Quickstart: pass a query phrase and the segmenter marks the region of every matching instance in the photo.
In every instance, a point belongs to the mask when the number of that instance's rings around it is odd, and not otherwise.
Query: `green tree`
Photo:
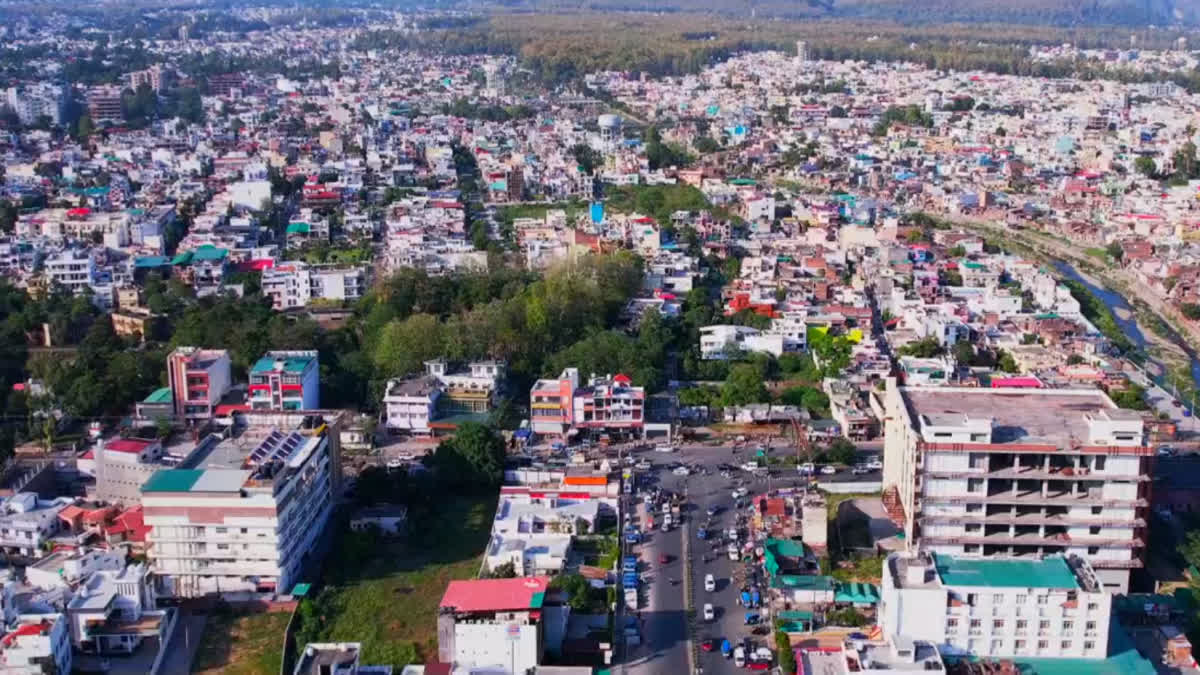
[[[759,369],[750,364],[737,364],[731,368],[728,376],[722,387],[721,394],[722,405],[729,406],[736,406],[766,402],[770,397],[763,381],[763,376]]]
[[[1122,247],[1119,242],[1110,242],[1105,249],[1106,253],[1116,261],[1119,262],[1123,259],[1124,252]]]
[[[777,630],[774,637],[778,656],[778,664],[782,673],[793,673],[797,672],[797,665],[791,643],[788,635],[782,630]]]
[[[1010,374],[1019,372],[1019,367],[1014,358],[1011,354],[1003,350],[997,350],[996,367],[999,370]]]
[[[483,492],[493,490],[502,482],[505,457],[505,441],[494,428],[474,422],[466,422],[458,426],[453,438],[443,441],[434,453],[432,463],[443,481],[462,490],[474,492]]]
[[[1145,155],[1143,155],[1136,158],[1134,162],[1134,167],[1137,172],[1147,177],[1153,177],[1157,170],[1156,163],[1153,158]]]
[[[855,462],[857,453],[857,449],[854,443],[844,438],[839,437],[832,442],[826,452],[827,460],[833,463],[844,464],[851,464]]]
[[[1180,311],[1187,319],[1195,321],[1196,320],[1200,320],[1200,304],[1192,303],[1185,303],[1180,306]]]

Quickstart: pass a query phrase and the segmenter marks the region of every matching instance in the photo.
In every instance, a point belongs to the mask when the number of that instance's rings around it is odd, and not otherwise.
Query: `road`
[[[717,651],[708,654],[699,649],[704,639],[727,639],[735,645],[745,638],[753,638],[758,645],[771,646],[772,635],[753,636],[744,622],[745,610],[737,604],[747,570],[745,564],[728,560],[722,535],[735,521],[734,499],[731,494],[736,480],[750,488],[751,497],[777,487],[801,485],[803,481],[790,467],[782,468],[771,476],[751,477],[748,473],[739,471],[731,478],[723,478],[715,467],[722,463],[738,464],[745,461],[748,451],[733,454],[731,447],[688,445],[673,453],[641,452],[640,456],[655,465],[649,472],[640,472],[665,490],[687,495],[686,507],[680,511],[685,523],[668,533],[652,532],[639,550],[642,562],[647,565],[647,604],[642,611],[644,644],[629,651],[624,672],[646,675],[661,673],[687,673],[687,639],[692,638],[696,656],[695,665],[707,675],[742,672]],[[684,584],[672,585],[668,579],[678,579],[686,573],[682,560],[684,535],[691,555],[690,576],[695,616],[690,635],[684,603]],[[721,538],[715,549],[713,541],[700,541],[696,531],[708,518],[707,509],[714,506],[720,510],[712,519],[713,534]],[[678,462],[700,466],[708,471],[683,477],[671,473],[666,466]],[[852,477],[844,470],[832,479],[879,480],[879,473]],[[702,610],[704,603],[712,603],[716,619],[712,623],[703,621]],[[704,590],[705,574],[713,574],[717,589],[711,593]],[[665,567],[659,564],[659,556],[665,552],[671,558]]]

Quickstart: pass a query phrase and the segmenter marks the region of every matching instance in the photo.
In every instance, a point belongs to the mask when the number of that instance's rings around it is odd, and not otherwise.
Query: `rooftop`
[[[439,605],[441,609],[463,612],[495,612],[509,610],[540,609],[542,605],[549,581],[549,577],[522,577],[510,579],[487,579],[451,581]]]
[[[283,371],[291,373],[302,373],[316,356],[302,356],[295,353],[284,355],[276,355],[269,353],[259,359],[250,370],[255,373],[271,372],[276,370],[277,361],[281,363]]]
[[[155,390],[145,398],[143,402],[152,404],[157,403],[169,403],[171,400],[171,391],[169,387],[164,387]]]
[[[207,492],[234,493],[239,492],[250,475],[249,471],[229,469],[167,469],[156,471],[141,488],[143,493],[188,492]]]
[[[1081,583],[1076,571],[1065,557],[1054,556],[1041,559],[969,558],[930,553],[935,574],[930,575],[927,558],[896,554],[888,557],[888,573],[898,588],[978,587],[986,588],[1034,588],[1068,590],[1088,589]],[[926,571],[920,582],[909,574],[914,566],[926,567]]]
[[[1053,390],[961,388],[923,388],[903,387],[901,391],[915,420],[922,426],[957,426],[972,421],[991,420],[991,442],[995,444],[1040,443],[1064,445],[1072,439],[1085,439],[1089,438],[1087,416],[1101,412],[1113,419],[1131,419],[1127,411],[1118,409],[1104,393],[1098,390]]]

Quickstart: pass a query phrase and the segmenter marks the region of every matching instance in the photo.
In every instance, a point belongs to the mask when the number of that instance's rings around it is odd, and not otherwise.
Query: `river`
[[[1145,351],[1148,345],[1147,339],[1136,319],[1134,310],[1121,294],[1098,285],[1081,275],[1072,265],[1056,258],[1052,263],[1055,269],[1065,277],[1080,282],[1099,298],[1112,312],[1115,322],[1130,340],[1140,349]],[[1184,349],[1190,360],[1191,373],[1194,381],[1200,382],[1200,360],[1181,337],[1172,329],[1170,329],[1168,340]],[[1155,363],[1161,371],[1162,363],[1155,359]],[[1155,379],[1161,384],[1162,377]]]

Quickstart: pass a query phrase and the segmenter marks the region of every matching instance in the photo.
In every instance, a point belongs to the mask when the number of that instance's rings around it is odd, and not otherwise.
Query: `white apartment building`
[[[70,673],[72,666],[72,651],[65,617],[61,614],[23,614],[18,617],[16,624],[10,627],[0,639],[0,671],[6,675],[41,675],[48,672],[47,666],[52,663],[57,673]]]
[[[62,123],[62,115],[67,99],[64,87],[48,83],[38,83],[19,88],[10,86],[6,93],[7,104],[14,110],[22,125],[32,125],[37,123],[40,117],[48,117],[52,126]]]
[[[3,502],[3,513],[0,513],[0,548],[9,553],[31,558],[41,557],[46,553],[43,544],[59,532],[62,528],[62,524],[58,516],[61,511],[74,502],[71,498],[61,497],[51,500],[41,500],[35,493],[23,492],[12,496]]]
[[[701,357],[707,360],[724,359],[739,353],[752,352],[768,353],[778,357],[786,353],[794,353],[802,350],[804,342],[783,335],[739,325],[713,325],[700,328],[700,343]]]
[[[543,604],[549,577],[518,577],[509,579],[483,579],[451,581],[439,605],[437,621],[438,633],[438,660],[458,667],[485,669],[496,672],[525,673],[535,669],[540,663],[545,643],[545,636]]]
[[[389,380],[383,400],[388,430],[429,433],[433,430],[430,423],[442,416],[485,413],[491,410],[505,374],[505,363],[498,361],[480,361],[468,363],[465,371],[450,371],[446,362],[439,359],[425,362],[426,374],[416,377]]]
[[[263,270],[261,282],[263,293],[271,297],[274,309],[279,310],[304,307],[315,299],[339,302],[355,300],[362,297],[366,287],[366,266],[341,267],[337,266],[311,266],[305,263],[296,261]]]
[[[78,249],[67,249],[57,255],[46,258],[43,262],[43,266],[46,277],[50,283],[59,285],[73,292],[78,292],[84,288],[91,286],[96,274],[95,262],[90,252]]]
[[[388,382],[383,401],[386,417],[386,426],[389,430],[422,433],[431,433],[430,423],[436,416],[437,403],[443,391],[437,378],[426,375],[417,378],[395,379]]]
[[[149,557],[163,596],[188,597],[241,591],[290,591],[314,542],[319,537],[331,513],[340,466],[337,457],[336,432],[323,425],[314,431],[269,432],[247,456],[223,444],[212,447],[205,457],[188,458],[190,466],[225,466],[230,468],[170,469],[157,471],[141,489],[145,524],[151,528],[147,538]]]
[[[893,518],[902,521],[909,547],[945,555],[1036,559],[1050,554],[1086,558],[1107,590],[1127,593],[1130,570],[1141,566],[1150,486],[1149,465],[1151,449],[1143,439],[1143,421],[1138,413],[1117,408],[1103,392],[1095,389],[1046,389],[930,387],[900,387],[889,377],[885,394],[884,502]]]
[[[993,658],[1065,658],[1103,659],[1107,657],[1111,599],[1086,561],[1078,556],[1023,560],[963,558],[933,553],[916,555],[900,553],[888,556],[883,575],[879,613],[881,625],[888,635],[934,642],[943,653]]]

